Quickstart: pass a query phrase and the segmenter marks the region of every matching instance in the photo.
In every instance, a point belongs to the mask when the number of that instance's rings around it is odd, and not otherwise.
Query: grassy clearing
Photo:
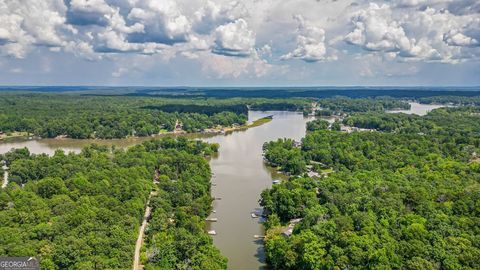
[[[0,134],[0,140],[13,138],[22,137],[28,137],[30,134],[27,132],[7,132],[9,133],[4,133]]]
[[[246,126],[248,127],[256,127],[267,123],[273,120],[273,116],[272,115],[270,116],[264,117],[256,120],[249,125]]]
[[[244,125],[235,127],[227,128],[224,129],[225,132],[242,130],[246,130],[246,129],[260,126],[269,122],[273,120],[273,116],[272,115],[270,116],[264,117],[256,120],[249,124]]]

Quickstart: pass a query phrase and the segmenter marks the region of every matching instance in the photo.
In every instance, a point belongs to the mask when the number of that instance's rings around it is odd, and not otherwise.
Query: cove
[[[272,181],[283,177],[273,169],[266,166],[263,160],[262,147],[264,143],[281,138],[291,138],[299,141],[305,134],[305,124],[312,118],[305,118],[302,113],[277,111],[269,112],[250,111],[248,117],[250,122],[273,114],[273,120],[263,125],[242,131],[237,131],[229,134],[207,135],[188,135],[188,137],[201,139],[210,142],[218,143],[220,146],[218,154],[209,161],[212,171],[212,197],[221,199],[213,201],[215,213],[212,213],[211,218],[218,218],[217,222],[208,223],[208,228],[216,231],[217,235],[212,236],[215,244],[229,260],[228,269],[236,270],[245,269],[261,269],[265,267],[263,248],[261,240],[254,239],[254,235],[264,235],[260,219],[251,217],[251,213],[260,211],[258,202],[261,192],[272,185]],[[68,151],[78,152],[85,146],[92,143],[120,147],[126,147],[140,143],[151,138],[133,138],[129,139],[105,140],[42,139],[26,140],[19,139],[0,142],[0,153],[8,152],[12,148],[28,147],[31,152],[36,154],[45,153],[51,155],[58,149]]]

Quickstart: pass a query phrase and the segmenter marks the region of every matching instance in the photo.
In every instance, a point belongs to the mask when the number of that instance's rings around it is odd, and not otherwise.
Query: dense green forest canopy
[[[451,104],[455,105],[472,106],[480,106],[480,97],[476,96],[471,97],[459,96],[436,96],[432,97],[426,97],[420,98],[417,100],[421,103],[426,104]]]
[[[226,98],[242,97],[243,98],[266,98],[270,99],[275,98],[329,98],[337,96],[343,96],[353,98],[371,98],[388,96],[395,98],[418,99],[418,98],[438,96],[452,96],[473,97],[480,96],[480,87],[474,87],[370,87],[355,86],[349,87],[221,87],[120,87],[91,86],[5,86],[0,88],[0,92],[5,91],[16,91],[51,93],[68,93],[117,96],[121,95],[136,96],[146,96],[176,98],[182,99],[186,97],[191,98],[205,97]]]
[[[355,115],[351,117],[368,119],[379,116],[387,127],[381,130],[393,132],[356,132],[348,133],[326,130],[320,124],[318,129],[311,127],[299,148],[292,140],[283,139],[265,144],[265,157],[272,164],[294,175],[291,179],[262,192],[261,204],[269,214],[265,244],[267,259],[272,269],[480,269],[480,177],[480,118],[477,108],[445,108],[436,110],[423,117],[398,114],[371,113]],[[303,173],[312,169],[318,172],[328,170],[334,172],[325,177],[308,177]],[[295,218],[302,218],[289,237],[286,233],[288,224]]]
[[[149,193],[153,189],[157,191],[151,202],[153,214],[147,232],[147,245],[142,257],[147,269],[226,269],[226,260],[213,245],[211,239],[204,231],[204,221],[211,209],[210,184],[210,171],[206,157],[217,151],[218,145],[183,139],[166,138],[162,140],[151,141],[126,149],[111,149],[94,145],[84,148],[80,154],[66,153],[59,150],[52,156],[30,154],[27,149],[18,149],[3,155],[9,165],[11,182],[6,189],[0,189],[0,256],[38,256],[41,260],[41,270],[60,269],[131,269],[135,243]],[[152,181],[156,172],[159,182],[157,186]]]
[[[321,130],[325,130],[329,128],[330,124],[328,121],[321,119],[316,119],[307,123],[306,128],[308,131]]]
[[[247,118],[244,112],[240,113],[231,110],[232,105],[225,102],[204,100],[192,101],[175,100],[176,104],[186,105],[203,104],[203,109],[201,113],[193,112],[164,112],[147,106],[158,106],[172,102],[167,100],[152,98],[118,97],[88,97],[72,95],[60,95],[27,94],[23,95],[0,95],[0,130],[4,132],[22,131],[49,138],[64,135],[73,138],[123,138],[130,135],[145,136],[157,134],[162,130],[171,131],[175,129],[175,124],[179,121],[182,125],[183,131],[194,132],[219,125],[226,126],[245,123]]]
[[[380,111],[399,109],[410,109],[410,104],[407,102],[399,99],[395,99],[387,97],[367,98],[363,98],[355,99],[344,97],[336,97],[334,98],[327,98],[318,100],[318,105],[324,110],[336,112],[344,112],[348,113],[355,112]]]
[[[227,105],[219,106],[188,104],[166,104],[164,105],[156,105],[158,106],[152,105],[142,107],[142,109],[150,109],[173,113],[177,112],[178,113],[195,113],[204,114],[210,116],[223,112],[227,111],[229,112],[233,112],[237,114],[248,114],[248,107],[244,104]]]
[[[129,136],[147,136],[157,134],[162,131],[173,131],[176,127],[176,123],[181,123],[182,130],[188,132],[199,132],[205,129],[220,126],[243,125],[247,119],[248,105],[260,110],[282,109],[293,110],[300,110],[310,105],[309,101],[305,99],[279,100],[233,98],[229,99],[208,99],[204,98],[180,99],[170,99],[151,97],[106,96],[87,96],[59,94],[22,94],[2,93],[0,97],[0,131],[5,133],[16,132],[28,132],[37,136],[52,138],[62,135],[77,139],[92,138],[123,138]]]
[[[172,132],[177,128],[176,124],[180,124],[182,130],[186,132],[200,132],[206,129],[222,126],[242,125],[246,122],[248,109],[265,111],[270,110],[302,111],[306,114],[312,113],[312,105],[317,105],[322,109],[316,111],[316,115],[348,114],[358,112],[379,112],[395,109],[407,109],[411,107],[406,101],[389,97],[362,98],[334,97],[319,99],[311,99],[296,97],[288,98],[247,98],[231,96],[224,98],[177,96],[173,97],[108,95],[103,96],[95,95],[83,95],[73,92],[53,94],[49,93],[4,92],[0,94],[0,133],[26,132],[38,136],[48,138],[63,136],[80,139],[91,138],[124,138],[130,136],[148,136],[158,134],[162,132]],[[458,104],[463,104],[468,102],[476,104],[479,97],[445,96],[423,98],[420,102],[431,103],[435,102],[444,103],[448,101]]]
[[[478,127],[479,111],[479,107],[449,107],[436,109],[424,116],[412,115],[400,113],[393,114],[382,112],[373,112],[353,114],[343,120],[343,124],[363,128],[374,129],[382,131],[411,134],[415,133],[448,135],[449,134],[459,133],[465,135],[470,133],[474,134]]]

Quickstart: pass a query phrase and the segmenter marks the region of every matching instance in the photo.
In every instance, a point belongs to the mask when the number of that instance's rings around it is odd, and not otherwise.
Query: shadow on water
[[[184,136],[220,144],[219,153],[211,156],[209,160],[212,171],[212,183],[211,190],[212,196],[220,198],[222,200],[214,200],[212,204],[214,211],[210,216],[217,218],[218,222],[207,222],[207,228],[216,231],[217,235],[212,236],[214,243],[229,260],[228,265],[230,270],[266,269],[266,260],[263,248],[263,239],[254,239],[254,235],[264,235],[264,230],[261,224],[263,218],[252,217],[252,212],[263,211],[259,206],[260,193],[265,189],[271,187],[273,180],[282,179],[288,179],[288,177],[279,173],[275,169],[265,165],[262,154],[262,146],[266,142],[282,138],[292,138],[299,141],[305,134],[305,124],[309,119],[303,117],[302,113],[286,112],[250,112],[249,114],[250,121],[274,114],[274,119],[266,124],[246,130],[214,135],[210,134],[190,134]],[[16,140],[5,142],[0,142],[0,153],[8,151],[12,148],[28,147],[32,153],[40,153],[53,154],[56,149],[63,149],[67,152],[78,152],[85,146],[93,143],[124,148],[141,143],[152,138],[131,138],[122,140],[80,140],[64,139],[60,140],[50,139]]]
[[[269,269],[266,263],[266,257],[264,251],[263,245],[264,241],[263,239],[257,239],[253,241],[258,247],[256,251],[255,258],[256,256],[257,260],[262,264],[257,268],[260,270],[267,270]]]

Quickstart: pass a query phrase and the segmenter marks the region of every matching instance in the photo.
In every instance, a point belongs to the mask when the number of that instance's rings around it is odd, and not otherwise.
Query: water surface
[[[435,109],[439,108],[446,107],[446,105],[432,104],[422,104],[415,102],[410,102],[408,103],[412,106],[409,110],[391,110],[387,112],[393,113],[397,113],[414,114],[421,116],[425,115],[429,112]]]
[[[252,120],[269,115],[274,115],[273,120],[267,124],[241,132],[237,132],[226,136],[217,136],[205,140],[220,144],[219,155],[210,162],[213,174],[212,196],[222,199],[213,201],[215,212],[210,216],[218,218],[218,222],[212,222],[210,228],[216,231],[217,235],[213,236],[214,243],[229,260],[228,269],[234,270],[259,269],[264,265],[264,256],[262,242],[254,239],[254,235],[264,235],[263,227],[259,223],[259,218],[251,218],[251,212],[258,211],[260,192],[272,185],[272,180],[281,177],[271,169],[266,167],[263,161],[262,146],[265,142],[287,137],[299,140],[305,135],[305,124],[309,119],[303,117],[302,113],[284,112],[250,112],[248,120]]]
[[[291,112],[265,112],[249,111],[249,122],[270,115],[274,116],[272,121],[263,125],[243,131],[234,132],[230,134],[212,135],[192,135],[188,137],[200,138],[206,141],[220,143],[219,154],[211,159],[210,163],[213,174],[212,183],[212,196],[222,200],[214,200],[214,206],[215,212],[210,216],[218,218],[218,222],[208,224],[209,229],[215,230],[218,235],[212,236],[215,244],[229,260],[228,269],[235,270],[242,270],[259,269],[265,266],[262,242],[254,239],[254,235],[263,235],[264,231],[259,219],[250,217],[252,212],[260,211],[258,201],[263,190],[271,186],[273,180],[283,177],[271,169],[264,165],[262,153],[262,145],[266,142],[282,138],[292,138],[298,140],[305,136],[305,124],[312,118],[304,118],[301,113]],[[8,152],[13,148],[28,147],[31,152],[36,154],[45,153],[51,155],[58,149],[62,149],[68,152],[80,152],[83,147],[92,143],[109,146],[126,147],[140,143],[151,138],[133,138],[129,139],[107,140],[39,139],[28,140],[18,139],[0,142],[0,153]]]

